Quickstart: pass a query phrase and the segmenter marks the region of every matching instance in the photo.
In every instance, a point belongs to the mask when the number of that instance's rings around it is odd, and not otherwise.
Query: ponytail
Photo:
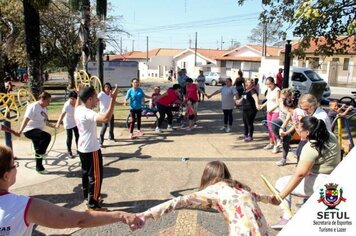
[[[303,128],[304,129],[310,132],[309,133],[308,139],[311,144],[311,146],[317,150],[320,157],[322,151],[325,146],[325,145],[328,141],[329,143],[330,135],[323,120],[320,120],[314,117],[306,116],[308,117],[303,117],[301,120],[301,124]]]

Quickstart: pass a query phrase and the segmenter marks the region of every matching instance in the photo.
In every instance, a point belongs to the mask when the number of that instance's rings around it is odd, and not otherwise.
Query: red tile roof
[[[109,58],[111,60],[119,60],[138,59],[146,59],[147,55],[147,52],[145,51],[132,51],[127,53],[116,55],[110,55]],[[156,48],[158,49],[153,49],[148,51],[148,57],[150,58],[154,56],[172,56],[172,57],[183,51],[183,49],[174,49],[160,48]]]
[[[349,54],[356,54],[356,44],[355,40],[356,36],[352,36],[347,39],[346,40],[346,36],[340,36],[336,39],[339,40],[337,41],[345,39],[345,41],[348,40],[347,43],[348,45],[347,50]],[[317,49],[318,46],[326,44],[326,41],[324,37],[319,37],[318,42],[319,43],[315,43],[314,39],[310,41],[310,47],[306,49],[304,49],[304,52],[307,53],[313,54]],[[298,48],[301,42],[297,41],[293,43],[292,44],[292,51]],[[336,48],[339,49],[341,48],[341,44],[338,42],[336,42]],[[284,51],[286,50],[282,50],[282,53],[286,52]]]

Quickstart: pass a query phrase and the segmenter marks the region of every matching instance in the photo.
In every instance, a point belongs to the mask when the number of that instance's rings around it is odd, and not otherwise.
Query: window
[[[344,70],[346,70],[347,71],[349,67],[350,58],[344,58],[343,69]]]
[[[241,68],[241,61],[233,61],[233,63],[232,68],[236,68],[237,70],[237,68]]]
[[[339,62],[339,58],[333,58],[332,61],[335,62]]]
[[[226,67],[226,61],[221,61],[221,65],[220,63],[221,67]]]
[[[303,82],[307,80],[307,78],[301,73],[294,72],[292,76],[292,81]]]

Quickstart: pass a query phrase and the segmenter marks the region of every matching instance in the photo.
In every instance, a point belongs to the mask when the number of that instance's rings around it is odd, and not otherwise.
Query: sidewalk
[[[102,150],[104,158],[104,178],[102,192],[105,206],[112,210],[122,210],[130,212],[141,212],[168,199],[197,190],[202,172],[206,163],[213,160],[220,160],[226,163],[233,177],[250,186],[254,191],[264,194],[270,194],[260,177],[262,173],[273,184],[279,177],[293,173],[295,168],[295,160],[290,159],[287,166],[281,167],[274,165],[282,154],[273,154],[263,149],[267,142],[267,136],[262,125],[256,121],[255,142],[246,143],[238,139],[243,127],[240,113],[237,109],[234,114],[233,133],[224,133],[220,131],[222,115],[220,109],[220,101],[212,99],[199,105],[199,127],[190,132],[179,129],[161,134],[157,134],[153,132],[152,120],[142,118],[145,135],[135,140],[128,140],[128,132],[121,121],[116,121],[115,134],[116,142],[104,141],[105,146]],[[57,134],[55,143],[46,160],[45,166],[49,171],[49,175],[39,175],[34,170],[34,162],[30,142],[14,140],[14,150],[19,159],[20,166],[18,170],[17,183],[10,189],[15,193],[28,195],[44,199],[56,204],[77,210],[86,210],[82,197],[80,165],[78,157],[71,159],[66,158],[65,132]],[[40,227],[35,228],[34,235],[52,234],[99,235],[228,235],[227,226],[221,215],[213,211],[189,210],[179,210],[155,222],[149,221],[145,228],[132,234],[126,225],[116,224],[90,229],[71,229],[57,230]],[[261,203],[260,206],[269,224],[272,224],[279,220],[279,208],[274,206]],[[271,230],[270,235],[276,235],[276,231]]]

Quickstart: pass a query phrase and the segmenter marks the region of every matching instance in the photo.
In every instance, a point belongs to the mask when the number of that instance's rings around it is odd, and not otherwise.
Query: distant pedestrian
[[[74,90],[69,93],[69,98],[64,104],[61,115],[58,119],[56,126],[56,128],[59,128],[62,121],[63,119],[63,125],[67,135],[66,143],[68,156],[72,158],[74,157],[72,152],[71,145],[72,147],[73,132],[75,136],[75,142],[78,148],[79,133],[75,122],[74,115],[75,106],[77,98],[77,94]]]
[[[259,106],[258,94],[255,88],[254,81],[253,79],[247,79],[245,82],[245,89],[239,101],[238,99],[238,102],[242,104],[242,114],[244,126],[244,133],[243,137],[245,142],[249,142],[253,140],[254,127],[254,123],[257,112],[257,109]]]
[[[266,82],[268,89],[267,88],[266,102],[261,105],[259,109],[267,108],[267,124],[269,132],[269,144],[268,144],[263,148],[266,150],[273,149],[273,148],[276,144],[276,138],[272,130],[271,126],[271,122],[279,117],[279,106],[280,88],[276,85],[273,77],[267,77]]]
[[[223,121],[224,121],[224,125],[220,130],[227,132],[231,132],[231,129],[233,121],[233,110],[235,106],[235,100],[237,100],[237,94],[238,94],[236,89],[233,85],[232,87],[232,82],[231,78],[227,78],[226,80],[226,84],[224,85],[219,89],[214,92],[210,95],[207,95],[208,98],[210,98],[217,94],[221,93],[221,100],[222,108],[224,116]]]
[[[109,109],[111,98],[112,87],[110,83],[105,83],[104,86],[104,90],[102,91],[98,94],[99,104],[99,109],[100,113],[104,113]],[[115,141],[114,134],[114,122],[115,118],[113,113],[112,116],[109,122],[103,123],[102,122],[102,126],[100,134],[100,145],[103,146],[104,142],[104,137],[107,129],[109,126],[109,140],[114,141]]]
[[[277,86],[281,89],[283,89],[283,76],[282,72],[283,74],[283,69],[281,68],[279,68],[279,70],[276,76],[276,82]]]
[[[198,88],[202,91],[205,92],[205,83],[206,81],[203,70],[199,70],[199,75],[196,80],[198,84]],[[204,94],[199,91],[198,90],[199,102],[204,101],[204,96],[205,98]]]
[[[240,69],[238,72],[238,76],[235,80],[233,85],[235,86],[238,93],[238,98],[240,99],[245,88],[245,80],[243,76],[243,73]]]
[[[142,108],[142,104],[144,101],[145,97],[148,98],[152,98],[150,97],[145,95],[144,91],[139,87],[139,80],[137,79],[132,79],[132,88],[131,88],[127,91],[124,102],[125,107],[128,99],[130,103],[130,116],[131,120],[129,128],[130,133],[129,136],[130,139],[134,139],[138,136],[141,136],[145,134],[141,130],[141,124]],[[137,120],[137,131],[135,135],[133,133],[135,123]]]

